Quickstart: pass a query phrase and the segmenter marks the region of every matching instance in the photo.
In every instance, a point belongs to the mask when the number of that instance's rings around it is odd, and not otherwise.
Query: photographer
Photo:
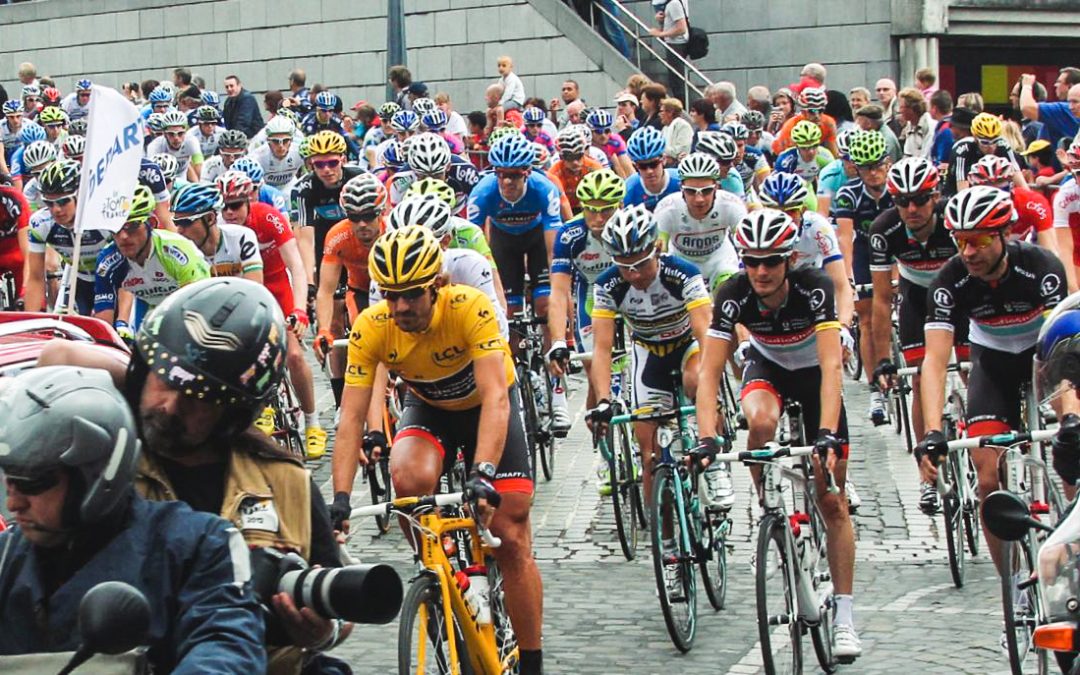
[[[267,659],[262,646],[263,624],[250,589],[246,552],[236,529],[218,517],[197,513],[179,502],[153,503],[136,496],[132,485],[140,445],[131,411],[105,371],[62,366],[34,369],[9,380],[0,399],[0,417],[10,422],[0,430],[0,441],[8,451],[0,456],[7,489],[7,507],[14,515],[13,527],[0,534],[0,655],[73,651],[81,640],[77,624],[79,603],[87,591],[102,581],[121,580],[138,588],[151,605],[147,658],[156,672],[189,673],[263,673]],[[237,550],[245,560],[232,559]]]
[[[286,348],[284,319],[272,295],[261,285],[239,278],[221,277],[191,284],[172,294],[145,319],[137,335],[134,352],[126,369],[91,348],[58,340],[45,347],[38,364],[71,363],[108,368],[138,413],[145,451],[138,468],[136,488],[150,500],[182,500],[198,511],[215,512],[236,525],[250,548],[269,547],[297,553],[313,566],[340,567],[340,561],[325,505],[300,461],[285,454],[274,442],[251,426],[253,421],[275,394],[282,375]],[[283,673],[349,672],[346,665],[316,652],[333,647],[348,634],[349,625],[320,617],[309,608],[298,609],[287,594],[264,599],[290,638],[290,647],[270,648],[269,673]]]

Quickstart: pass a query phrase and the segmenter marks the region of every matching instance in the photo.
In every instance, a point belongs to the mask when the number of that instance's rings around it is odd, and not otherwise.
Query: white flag
[[[139,110],[118,91],[104,86],[93,85],[87,121],[87,135],[82,167],[75,228],[76,234],[88,230],[106,230],[117,233],[124,224],[138,180],[141,161],[144,155],[143,140],[143,123]]]

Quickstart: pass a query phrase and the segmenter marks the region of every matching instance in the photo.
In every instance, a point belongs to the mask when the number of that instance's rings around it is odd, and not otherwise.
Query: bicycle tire
[[[732,526],[732,521],[724,514],[704,513],[705,521],[702,526],[702,537],[699,543],[698,562],[707,596],[712,607],[718,612],[725,606],[728,576],[727,553],[727,536]]]
[[[671,638],[677,649],[684,653],[692,648],[696,632],[696,574],[691,561],[691,553],[682,547],[683,533],[680,528],[684,525],[683,514],[674,513],[675,491],[681,489],[675,476],[675,469],[670,465],[659,465],[654,471],[652,484],[653,496],[650,521],[653,565],[656,584],[666,627]],[[677,590],[681,591],[683,598],[670,597],[664,572],[668,565],[664,558],[663,515],[666,503],[671,510],[672,534],[678,549],[675,560],[671,566],[679,570],[681,582]]]
[[[755,563],[755,587],[758,628],[763,667],[767,675],[802,672],[801,623],[797,616],[793,562],[785,535],[787,530],[781,514],[769,513],[762,518],[759,527]],[[773,650],[774,628],[779,625],[787,625],[787,638],[785,642],[790,645],[790,659],[783,659],[781,668],[777,668],[777,659]],[[781,589],[783,615],[774,615],[770,613],[769,601],[772,595],[767,590],[769,581],[781,580]],[[776,569],[770,570],[769,559],[777,555]]]
[[[626,436],[630,433],[626,425],[609,425],[603,441],[607,447],[607,452],[601,452],[608,464],[612,503],[615,519],[617,532],[624,557],[628,560],[633,560],[636,556],[639,529],[635,511],[637,507],[635,500],[640,500],[640,488],[635,485],[632,466],[628,466],[627,462],[631,460],[629,442]]]
[[[853,347],[849,356],[843,359],[843,370],[851,380],[858,381],[863,368],[860,346],[860,334],[858,322],[853,319],[850,331],[853,341]]]
[[[444,625],[449,616],[455,623],[456,651],[459,656],[466,654],[465,646],[456,617],[444,607],[438,579],[430,574],[422,574],[411,583],[401,608],[398,636],[398,675],[412,675],[418,671],[417,656],[414,652],[414,629],[423,631],[416,637],[425,642],[424,653],[433,656],[434,672],[444,675],[449,675],[452,671],[450,652]],[[457,666],[463,674],[473,672],[468,659],[459,659]],[[429,672],[425,666],[422,672]],[[437,636],[432,629],[438,630]]]
[[[381,457],[366,470],[372,504],[378,504],[392,500],[392,487],[388,465],[388,457]],[[387,534],[390,530],[391,516],[385,513],[380,513],[374,517],[380,534]]]
[[[913,451],[914,447],[914,434],[911,419],[911,414],[908,403],[908,393],[906,389],[902,389],[897,392],[896,398],[900,421],[898,425],[902,427],[906,450],[910,455]]]
[[[545,383],[546,399],[546,423],[541,424],[539,450],[542,472],[546,481],[550,481],[554,475],[555,461],[555,450],[556,446],[554,433],[551,429],[553,418],[553,388],[551,378],[539,359],[535,365],[539,365],[541,379]]]
[[[529,372],[523,365],[518,365],[517,372],[522,408],[524,413],[525,433],[529,454],[530,477],[535,487],[537,475],[537,438],[538,420],[535,397]]]
[[[1025,662],[1033,649],[1031,642],[1031,633],[1033,626],[1025,616],[1018,617],[1013,597],[1013,575],[1021,571],[1020,566],[1025,566],[1028,571],[1034,569],[1032,555],[1027,538],[1020,541],[1006,543],[1002,564],[1000,583],[1007,649],[1011,670],[1014,675],[1023,675]],[[1017,627],[1024,629],[1023,641],[1017,639]],[[1034,603],[1035,599],[1031,597],[1030,602]]]
[[[966,566],[965,561],[965,543],[963,506],[960,501],[958,480],[964,480],[957,470],[956,453],[951,453],[942,468],[946,472],[945,481],[950,488],[948,494],[942,498],[942,511],[948,554],[950,573],[955,587],[960,588],[964,587]]]
[[[484,562],[488,572],[489,594],[493,625],[495,630],[496,647],[499,654],[500,662],[507,663],[510,656],[518,650],[518,645],[510,617],[505,604],[505,594],[504,579],[494,557],[488,556]]]

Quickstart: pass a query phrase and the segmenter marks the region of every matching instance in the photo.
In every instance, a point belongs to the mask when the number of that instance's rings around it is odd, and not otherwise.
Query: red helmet
[[[953,196],[946,205],[945,214],[945,222],[947,229],[956,232],[964,231],[997,230],[1011,225],[1018,218],[1010,193],[990,186],[981,185],[966,189]]]
[[[986,155],[979,159],[971,168],[968,174],[968,180],[971,185],[994,185],[1009,180],[1015,172],[1016,167],[1008,159],[994,155]]]
[[[248,175],[242,172],[231,170],[227,171],[217,178],[216,185],[222,196],[223,202],[232,202],[249,199],[254,187],[254,183]]]
[[[46,106],[51,105],[59,105],[62,98],[61,92],[55,87],[46,87],[42,92],[42,101]]]
[[[901,159],[890,167],[887,179],[887,188],[890,194],[894,195],[903,194],[914,194],[933,190],[937,187],[939,180],[939,174],[936,168],[929,159],[922,157],[910,157]]]

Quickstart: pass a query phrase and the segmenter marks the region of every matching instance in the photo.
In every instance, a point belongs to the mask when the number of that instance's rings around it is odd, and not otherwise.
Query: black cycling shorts
[[[974,436],[999,433],[1020,428],[1021,392],[1023,387],[1030,385],[1034,355],[1034,348],[1015,354],[988,348],[972,343],[970,353],[972,366],[968,380],[967,409],[968,436]]]
[[[496,227],[491,227],[489,244],[508,300],[508,304],[519,305],[523,304],[521,300],[525,292],[524,276],[527,269],[532,285],[534,298],[550,294],[548,253],[542,226],[520,234],[510,234]]]
[[[813,442],[820,425],[821,370],[817,367],[789,370],[762,356],[752,345],[747,349],[744,359],[743,382],[740,398],[755,390],[767,390],[775,396],[782,408],[789,401],[798,402],[802,409],[805,442],[809,444]],[[839,419],[835,435],[842,444],[844,459],[849,453],[848,430],[845,407],[841,399]]]
[[[443,454],[443,473],[450,470],[456,460],[458,448],[463,452],[467,469],[472,467],[480,418],[480,406],[464,411],[447,411],[428,404],[409,390],[404,398],[402,414],[397,426],[394,442],[404,437],[417,436],[429,441]],[[510,414],[505,447],[496,471],[494,486],[500,493],[518,492],[532,494],[533,488],[519,387],[515,384],[510,390]]]
[[[907,365],[912,366],[921,363],[925,356],[925,337],[924,326],[927,314],[926,309],[927,289],[902,279],[897,290],[898,306],[898,330],[899,346]],[[968,322],[960,322],[954,333],[954,343],[957,349],[958,358],[965,361],[968,357],[969,343],[968,338],[969,326]]]
[[[870,249],[868,236],[857,231],[853,240],[852,270],[853,274],[853,280],[856,285],[867,285],[872,284],[872,278],[870,270]],[[869,290],[858,291],[855,298],[856,301],[870,298],[873,293]]]

